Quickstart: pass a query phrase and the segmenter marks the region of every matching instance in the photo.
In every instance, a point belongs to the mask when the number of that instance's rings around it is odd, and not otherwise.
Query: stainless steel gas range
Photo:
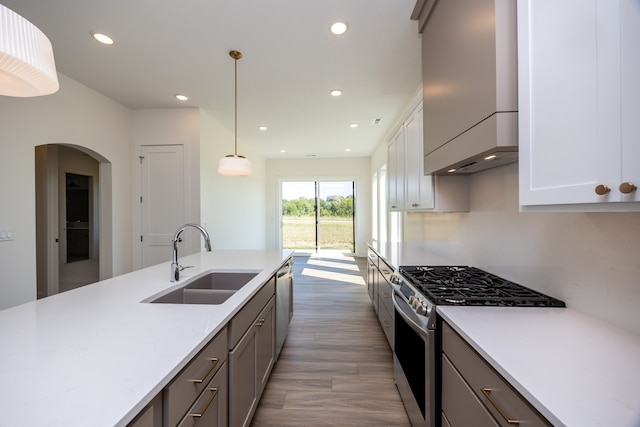
[[[440,365],[438,355],[440,351],[440,340],[436,310],[437,305],[511,306],[516,307],[562,307],[566,305],[561,301],[474,267],[464,266],[401,266],[393,284],[394,292],[392,296],[394,307],[394,375],[396,383],[412,425],[434,427],[440,426],[440,404],[439,389]]]

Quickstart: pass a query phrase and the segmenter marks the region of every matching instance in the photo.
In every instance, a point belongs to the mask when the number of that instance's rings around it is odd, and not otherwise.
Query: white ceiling
[[[238,126],[239,154],[248,144],[268,158],[317,156],[322,157],[369,156],[377,144],[392,131],[392,127],[420,88],[420,42],[416,22],[409,19],[416,0],[54,0],[1,0],[3,4],[25,17],[41,29],[52,41],[58,71],[131,108],[158,108],[201,107],[207,110],[232,132],[234,124],[233,107],[234,64],[227,52],[238,49],[244,56],[238,63]],[[335,36],[328,31],[329,25],[338,18],[346,21],[350,29],[343,36]],[[90,37],[93,31],[106,32],[117,41],[110,47],[98,44]],[[189,96],[187,103],[180,103],[173,97],[177,92]],[[340,98],[330,97],[329,92],[336,87],[344,91]],[[268,126],[268,131],[258,131],[258,125]],[[371,124],[376,117],[382,119],[379,125]],[[349,123],[359,123],[359,128],[350,128]],[[233,152],[233,141],[229,141],[229,152]]]

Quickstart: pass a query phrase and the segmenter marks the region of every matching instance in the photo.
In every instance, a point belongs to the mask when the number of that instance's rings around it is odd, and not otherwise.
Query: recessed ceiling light
[[[335,89],[330,92],[330,93],[332,96],[337,97],[342,95],[342,91],[338,89]]]
[[[358,126],[358,124],[356,123],[351,123],[349,126],[352,128],[357,128]]]
[[[347,30],[348,29],[348,25],[344,21],[338,20],[331,24],[330,29],[331,33],[338,35],[344,34]]]
[[[451,169],[446,172],[451,173],[452,173],[456,171],[455,167],[454,169]]]
[[[498,157],[497,156],[496,154],[491,154],[493,155],[490,155],[484,158],[484,160],[492,160]]]
[[[282,149],[284,150],[280,150],[280,153],[286,153],[286,150]]]
[[[115,40],[111,37],[103,33],[95,32],[93,33],[92,34],[93,38],[99,42],[106,45],[113,45]]]
[[[346,152],[350,152],[352,150],[350,148],[346,148],[345,150]]]
[[[176,94],[175,97],[177,100],[182,101],[187,101],[188,99],[188,97],[182,94]]]
[[[265,126],[259,126],[258,129],[262,131],[266,131],[268,128]]]

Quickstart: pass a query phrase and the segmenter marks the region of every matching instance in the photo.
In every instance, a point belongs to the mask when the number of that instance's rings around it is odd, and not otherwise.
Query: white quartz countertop
[[[584,427],[597,426],[640,427],[640,337],[570,309],[556,308],[468,307],[439,306],[438,312],[478,353],[555,426]]]
[[[555,426],[580,427],[640,427],[640,337],[631,333],[569,308],[460,307],[450,306],[437,306],[437,313],[447,322],[495,369],[542,414]],[[368,245],[396,269],[401,265],[453,265],[450,259],[439,257],[420,244],[381,243]],[[466,265],[463,260],[459,265]]]
[[[2,390],[0,401],[0,427],[29,426],[125,426],[178,373],[257,291],[291,255],[291,251],[212,251],[179,258],[182,264],[194,266],[181,272],[181,282],[170,283],[170,263],[164,263],[67,292],[0,311],[0,386]],[[145,299],[211,269],[261,271],[258,275],[221,305],[141,303]]]

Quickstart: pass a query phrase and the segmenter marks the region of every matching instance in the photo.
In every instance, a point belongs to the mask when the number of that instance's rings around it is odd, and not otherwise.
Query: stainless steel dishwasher
[[[278,358],[284,344],[287,334],[290,321],[293,315],[293,260],[291,257],[278,271],[276,275],[276,336],[275,340],[276,350],[276,359]]]

